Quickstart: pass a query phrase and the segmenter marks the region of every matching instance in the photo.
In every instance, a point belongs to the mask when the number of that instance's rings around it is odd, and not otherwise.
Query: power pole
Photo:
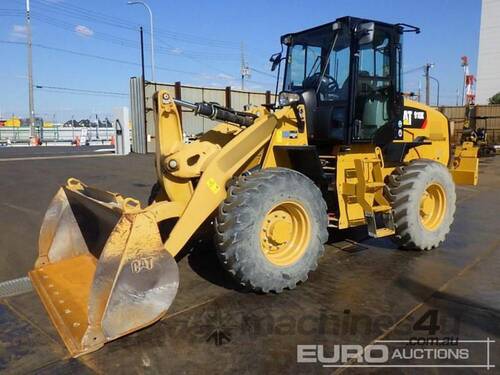
[[[31,31],[30,8],[30,0],[26,0],[26,19],[27,37],[28,59],[28,73],[29,95],[29,115],[30,131],[30,135],[32,138],[36,136],[35,123],[34,95],[33,90],[33,77],[32,54],[32,35]]]
[[[143,28],[141,25],[140,30],[140,39],[141,61],[141,70],[142,78],[141,76],[142,86],[143,111],[144,131],[144,146],[146,155],[148,151],[147,148],[147,122],[146,107],[145,76],[144,50],[144,41]]]
[[[463,68],[464,73],[463,76],[462,93],[461,102],[461,106],[463,106],[465,105],[465,101],[466,81],[466,77],[468,73],[468,57],[466,56],[462,56],[461,59],[461,65]]]
[[[250,78],[250,70],[245,60],[244,47],[244,45],[242,41],[241,43],[241,89],[243,92],[244,88],[244,82],[245,78]]]
[[[431,67],[432,69],[433,65],[433,64],[428,63],[424,65],[424,66],[426,85],[426,96],[425,101],[426,105],[429,105],[430,103],[430,76],[429,72]]]

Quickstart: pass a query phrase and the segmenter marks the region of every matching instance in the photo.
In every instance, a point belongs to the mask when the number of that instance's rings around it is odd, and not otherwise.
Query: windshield
[[[342,88],[347,92],[349,72],[349,61],[350,57],[349,38],[340,31],[335,31],[329,26],[293,36],[293,40],[288,48],[285,77],[283,91],[289,91],[302,92],[308,89],[318,89],[321,100],[334,100],[343,95]]]

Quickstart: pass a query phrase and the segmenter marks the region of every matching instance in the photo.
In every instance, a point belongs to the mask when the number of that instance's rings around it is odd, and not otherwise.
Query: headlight
[[[278,102],[280,106],[285,106],[298,101],[300,100],[300,95],[296,93],[290,92],[281,92],[278,98]]]

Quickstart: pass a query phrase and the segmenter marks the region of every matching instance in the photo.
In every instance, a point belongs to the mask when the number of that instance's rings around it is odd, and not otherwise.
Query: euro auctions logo
[[[364,346],[355,344],[341,345],[297,345],[297,362],[302,364],[311,363],[319,364],[325,367],[373,367],[430,368],[435,367],[458,368],[484,368],[489,370],[496,367],[490,361],[490,350],[495,341],[488,338],[484,340],[454,340],[433,338],[427,339],[419,339],[413,338],[409,340],[379,340],[370,345]]]
[[[339,364],[346,364],[352,361],[357,363],[374,364],[387,363],[390,359],[388,345],[377,344],[373,345],[369,345],[364,347],[360,345],[334,345],[330,353],[326,353],[324,345],[297,345],[297,363],[320,363],[324,365]]]

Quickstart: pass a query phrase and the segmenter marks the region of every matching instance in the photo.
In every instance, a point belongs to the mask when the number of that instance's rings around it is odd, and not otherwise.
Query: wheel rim
[[[446,211],[446,196],[443,187],[437,183],[431,183],[426,189],[422,195],[420,203],[420,219],[423,226],[428,230],[434,230],[438,228],[442,222]]]
[[[308,215],[304,207],[297,202],[291,201],[285,201],[275,206],[267,212],[264,218],[260,233],[261,250],[268,261],[278,266],[288,266],[294,263],[300,259],[306,251],[310,236],[310,230],[311,226]]]

